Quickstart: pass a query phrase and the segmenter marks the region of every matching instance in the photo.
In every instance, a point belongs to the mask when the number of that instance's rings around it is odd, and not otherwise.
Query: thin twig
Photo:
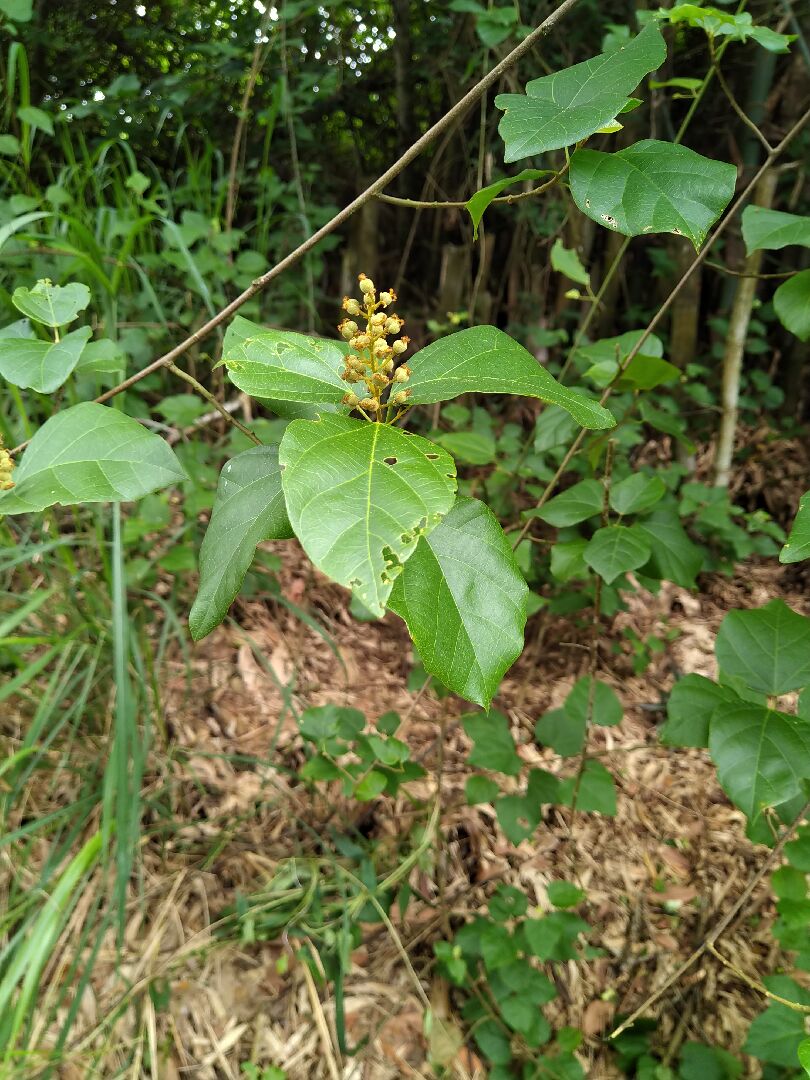
[[[680,978],[703,954],[711,949],[741,911],[745,908],[757,886],[770,870],[780,856],[785,845],[802,822],[810,809],[810,801],[807,801],[793,821],[783,831],[781,836],[760,867],[752,876],[739,898],[704,940],[682,964],[625,1020],[611,1033],[610,1038],[615,1039],[626,1030]]]
[[[381,193],[375,197],[393,205],[417,209],[448,209],[465,208],[470,200],[430,201],[416,200],[387,195]],[[529,198],[534,197],[546,191],[561,179],[568,170],[569,162],[568,162],[547,181],[541,185],[528,191],[513,193],[508,195],[495,197],[490,202],[511,204]]]
[[[719,83],[734,112],[747,128],[753,133],[763,146],[767,154],[771,154],[774,149],[758,127],[745,112],[739,104],[721,71],[711,34],[708,39],[714,72]]]
[[[791,270],[783,272],[760,274],[733,270],[711,260],[706,260],[706,266],[713,269],[728,275],[743,278],[755,277],[759,280],[782,279],[790,277],[796,274],[797,270]]]
[[[235,427],[257,445],[262,445],[261,440],[230,413],[221,402],[191,375],[178,367],[173,362],[167,365],[168,370],[192,386],[229,424]]]
[[[232,316],[246,303],[353,216],[361,207],[385,188],[441,134],[469,109],[491,86],[495,85],[504,73],[531,51],[534,46],[554,29],[559,21],[573,9],[579,0],[564,0],[553,12],[434,124],[410,146],[404,154],[360,194],[306,240],[266,272],[252,282],[250,286],[184,340],[142,369],[95,399],[97,403],[104,403],[156,371],[168,366]],[[17,453],[24,447],[20,446],[10,452]]]
[[[810,1013],[810,1005],[803,1005],[780,996],[773,993],[761,982],[749,976],[720,953],[711,942],[707,947],[708,951],[739,978],[749,986],[769,999],[786,1006],[798,1012],[806,1014]]]

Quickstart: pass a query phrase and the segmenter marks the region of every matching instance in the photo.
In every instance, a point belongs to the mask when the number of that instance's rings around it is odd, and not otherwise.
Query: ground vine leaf
[[[450,690],[487,708],[506,671],[522,652],[528,590],[503,531],[491,511],[478,500],[459,497],[451,510],[429,535],[423,537],[395,583],[388,606],[405,620],[426,671],[438,677]]]
[[[439,339],[417,352],[410,362],[412,375],[408,385],[412,392],[411,403],[426,404],[448,400],[466,392],[512,394],[533,397],[562,407],[584,428],[603,429],[615,426],[615,420],[611,413],[582,392],[562,385],[522,346],[496,327],[483,325],[466,329]]]
[[[40,280],[32,288],[22,287],[17,288],[12,295],[12,302],[16,308],[28,317],[41,324],[55,328],[69,323],[88,306],[91,298],[90,290],[86,285],[74,282],[64,286],[53,285],[49,280]]]
[[[644,140],[614,154],[579,149],[572,157],[570,172],[571,193],[578,208],[597,223],[627,236],[635,236],[666,232],[686,236],[698,250],[710,228],[720,216],[734,194],[737,173],[733,165],[704,157],[683,146],[654,140]]]
[[[0,495],[0,516],[40,511],[55,504],[72,505],[81,503],[134,500],[152,491],[187,478],[168,443],[120,411],[89,401],[57,413],[36,432],[13,475],[15,487]]]
[[[715,649],[717,661],[724,675],[739,680],[752,690],[768,695],[781,695],[810,685],[810,618],[796,613],[780,599],[774,599],[761,608],[746,611],[735,610],[726,615],[718,632]]]
[[[254,556],[257,544],[265,540],[290,538],[293,534],[286,511],[276,447],[258,446],[247,450],[227,462],[221,473],[211,517],[200,551],[199,562],[200,578],[199,589],[189,616],[190,630],[195,641],[204,637],[222,621],[240,589]]]
[[[0,375],[12,384],[22,388],[29,388],[42,393],[51,393],[60,387],[74,370],[92,333],[91,327],[82,327],[64,336],[58,343],[31,337],[16,337],[0,335]]]
[[[529,156],[571,145],[590,136],[612,121],[626,104],[628,96],[646,75],[657,68],[666,58],[666,46],[659,30],[651,23],[642,32],[615,51],[601,54],[587,61],[528,83],[525,94],[500,94],[495,99],[496,107],[505,111],[498,128],[505,145],[505,163],[513,162]]]
[[[286,428],[279,452],[284,492],[291,525],[310,558],[325,574],[353,590],[365,606],[377,617],[382,615],[396,577],[415,550],[420,537],[432,531],[455,502],[455,464],[449,454],[431,442],[394,427],[325,414],[319,421],[295,420]]]

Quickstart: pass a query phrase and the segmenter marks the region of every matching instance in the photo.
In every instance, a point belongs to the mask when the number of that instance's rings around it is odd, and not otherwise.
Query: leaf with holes
[[[598,529],[589,542],[583,554],[585,562],[609,584],[622,574],[645,565],[650,556],[651,548],[648,539],[637,526],[612,525]]]
[[[717,635],[715,650],[718,665],[725,676],[739,680],[752,690],[771,696],[784,694],[810,685],[810,619],[792,610],[781,599],[775,599],[759,609],[730,611],[724,618]]]
[[[422,537],[395,584],[388,604],[406,623],[427,672],[439,678],[450,690],[487,708],[506,671],[522,652],[528,590],[504,533],[491,511],[476,499],[458,498],[450,511],[429,535]]]
[[[164,440],[121,412],[97,403],[86,402],[57,413],[36,432],[13,475],[15,487],[0,495],[0,516],[40,511],[55,504],[70,505],[94,502],[116,502],[134,500],[150,492],[184,480],[186,476],[173,452]]]
[[[200,578],[199,589],[189,616],[189,624],[194,641],[204,637],[222,621],[240,589],[254,556],[257,544],[265,540],[290,538],[293,534],[288,518],[282,490],[277,447],[257,446],[241,453],[226,463],[221,473],[211,517],[200,551],[199,562]]]
[[[779,559],[781,563],[788,564],[810,559],[810,491],[802,495],[797,513],[787,540],[780,553]]]
[[[720,784],[729,797],[746,815],[752,826],[766,807],[778,807],[801,795],[804,790],[804,782],[810,778],[810,728],[801,718],[752,703],[722,705],[712,716],[709,737],[710,753],[717,768]]]
[[[747,206],[742,215],[742,231],[748,256],[759,250],[780,250],[786,246],[797,245],[810,247],[810,216],[803,216],[758,206]]]
[[[313,416],[318,412],[339,412],[341,400],[348,387],[338,376],[347,349],[341,342],[281,330],[264,328],[237,315],[228,328],[224,340],[222,362],[226,367],[232,383],[250,396],[271,402],[271,408],[280,415],[301,415],[301,405],[310,407],[306,414]]]
[[[496,327],[484,325],[466,329],[437,340],[416,353],[409,365],[412,371],[409,385],[412,404],[427,404],[448,400],[468,392],[512,394],[536,398],[562,407],[584,428],[603,429],[615,426],[615,419],[610,412],[582,392],[562,385],[522,346]]]
[[[474,231],[474,239],[478,239],[478,229],[484,213],[493,201],[497,197],[508,187],[514,184],[531,180],[537,180],[553,173],[549,170],[526,169],[512,177],[505,177],[477,191],[465,204],[473,223]]]
[[[804,270],[795,274],[776,289],[773,299],[774,309],[783,326],[802,341],[810,341],[810,270]]]
[[[36,322],[54,328],[67,324],[89,305],[91,294],[87,286],[79,283],[72,283],[65,286],[54,286],[47,278],[37,282],[32,288],[18,287],[12,295],[12,302],[19,311]]]
[[[82,327],[64,336],[59,342],[47,341],[32,337],[6,337],[0,331],[0,375],[13,385],[43,393],[51,393],[60,387],[75,369],[92,332],[89,327]]]
[[[283,491],[292,528],[315,565],[332,579],[352,589],[373,615],[382,616],[397,574],[414,552],[421,536],[429,534],[454,504],[456,486],[454,461],[444,450],[429,441],[394,427],[325,414],[319,421],[297,420],[288,425],[279,448]]]
[[[652,140],[644,140],[613,154],[590,150],[579,150],[572,157],[570,171],[571,193],[579,209],[594,221],[627,236],[635,236],[666,232],[687,236],[698,250],[710,228],[721,215],[734,193],[737,173],[733,165],[706,158],[683,146]]]
[[[651,23],[642,32],[615,51],[598,55],[592,59],[527,83],[525,94],[500,94],[494,104],[505,113],[499,124],[499,132],[505,143],[505,162],[509,163],[533,155],[571,145],[590,136],[613,120],[626,104],[628,97],[645,76],[659,66],[666,58],[666,47],[660,31]]]

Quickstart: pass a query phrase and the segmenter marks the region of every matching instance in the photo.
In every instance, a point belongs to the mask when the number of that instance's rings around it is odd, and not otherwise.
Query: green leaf
[[[552,546],[551,551],[550,569],[552,574],[558,581],[566,582],[574,578],[582,578],[587,577],[589,572],[584,560],[584,552],[589,541],[584,538],[579,538],[572,541],[558,542]]]
[[[615,816],[617,811],[616,791],[613,779],[609,771],[597,760],[587,760],[582,773],[576,799],[576,810],[584,812],[594,812],[609,816]],[[577,778],[572,777],[560,782],[559,804],[568,806],[572,805]]]
[[[467,392],[514,394],[536,398],[562,407],[583,427],[601,429],[615,426],[615,420],[611,413],[580,391],[563,386],[522,346],[496,327],[484,325],[468,328],[435,341],[416,353],[410,363],[412,374],[409,384],[412,404],[427,404],[450,399]]]
[[[32,0],[0,0],[0,12],[13,22],[27,22],[32,18],[33,8]]]
[[[751,1024],[743,1051],[764,1061],[790,1069],[795,1069],[799,1048],[806,1037],[805,1025],[806,1015],[774,1001]],[[810,1005],[810,994],[787,976],[770,976],[763,979],[766,988],[779,996],[803,1005]]]
[[[492,1063],[505,1065],[510,1063],[512,1059],[511,1045],[508,1035],[504,1033],[500,1025],[494,1020],[487,1020],[475,1027],[474,1032],[475,1041],[482,1054]]]
[[[682,1048],[680,1054],[680,1066],[677,1080],[735,1080],[742,1074],[742,1063],[728,1052],[716,1047],[710,1047],[696,1042],[687,1042]]]
[[[429,535],[422,537],[395,584],[388,604],[406,623],[427,672],[438,677],[450,690],[487,708],[505,673],[522,651],[528,589],[518,567],[510,545],[492,512],[479,500],[459,497],[450,511]]]
[[[535,740],[541,745],[550,747],[562,757],[572,757],[581,752],[585,736],[586,725],[584,716],[571,716],[563,707],[546,712],[535,724]]]
[[[754,824],[765,807],[777,807],[802,794],[802,781],[810,777],[810,730],[802,720],[757,704],[742,703],[721,705],[712,716],[709,737],[710,752],[718,771],[719,782],[728,796],[748,817],[750,826]]]
[[[695,747],[707,747],[709,743],[710,720],[715,710],[720,706],[739,704],[739,699],[731,690],[697,674],[690,674],[676,681],[667,703],[667,721],[661,729],[660,736],[663,743],[669,745]]]
[[[774,599],[762,608],[747,611],[733,610],[726,615],[722,622],[717,636],[715,648],[717,661],[723,674],[733,679],[739,679],[750,689],[768,695],[780,695],[810,685],[810,619],[795,612],[780,599]]]
[[[698,250],[711,226],[720,216],[734,194],[737,173],[733,165],[706,158],[683,146],[654,140],[644,140],[613,154],[580,149],[571,158],[570,179],[572,197],[581,211],[598,223],[628,236],[667,232],[688,237]]]
[[[572,883],[565,881],[551,881],[546,888],[549,901],[555,908],[566,908],[578,906],[585,898],[585,892],[580,888]]]
[[[378,796],[385,790],[387,783],[387,779],[384,774],[376,770],[372,770],[355,786],[353,794],[356,800],[361,802],[370,801]]]
[[[617,336],[601,339],[586,345],[579,345],[573,355],[578,364],[599,365],[609,362],[616,365],[623,364],[630,353],[635,348],[644,334],[644,330],[632,330]],[[645,338],[642,348],[645,354],[651,357],[663,357],[663,341],[653,333]]]
[[[198,641],[222,622],[232,602],[238,594],[259,543],[266,540],[290,538],[293,534],[287,515],[282,489],[277,447],[257,446],[234,457],[223,467],[210,520],[200,551],[199,562],[200,578],[199,589],[189,616],[189,623],[193,640]]]
[[[615,484],[611,488],[609,498],[611,507],[621,515],[642,513],[649,510],[663,498],[667,489],[660,477],[643,473],[634,473]]]
[[[322,339],[281,330],[263,328],[237,316],[228,328],[223,345],[223,359],[231,382],[250,396],[282,403],[288,402],[319,406],[324,411],[336,411],[348,385],[338,377],[346,350],[337,340]]]
[[[637,526],[612,525],[598,529],[588,544],[583,555],[585,562],[609,584],[623,573],[643,566],[650,559],[651,547],[648,539]]]
[[[651,23],[640,34],[613,52],[601,54],[590,60],[528,83],[525,95],[501,94],[494,99],[496,107],[505,111],[498,128],[505,145],[505,162],[509,163],[533,155],[571,145],[586,138],[611,121],[620,113],[629,95],[646,75],[657,68],[666,58],[666,48],[659,30]]]
[[[88,342],[82,352],[75,370],[77,375],[86,375],[95,376],[114,373],[119,374],[125,372],[127,361],[126,353],[120,344],[109,339],[104,338],[94,341]]]
[[[157,411],[164,417],[167,422],[182,428],[189,427],[200,417],[208,411],[208,406],[205,401],[195,394],[177,394],[164,397],[156,407]]]
[[[496,444],[494,438],[490,435],[482,432],[470,431],[462,431],[443,434],[435,438],[436,442],[450,452],[457,460],[474,465],[485,465],[494,461],[496,454]]]
[[[551,264],[553,269],[563,274],[571,280],[586,286],[590,286],[590,275],[583,265],[576,250],[565,248],[562,242],[558,237],[553,246],[550,255]]]
[[[594,680],[590,721],[601,726],[615,726],[622,722],[623,708],[614,690],[606,684],[598,680]],[[591,677],[585,676],[576,682],[565,701],[564,710],[570,719],[585,722],[588,718],[588,709],[591,698]]]
[[[780,552],[779,561],[784,564],[794,563],[810,558],[810,491],[802,495],[796,517],[791,528],[787,541]]]
[[[462,724],[467,735],[473,741],[474,747],[468,758],[468,764],[515,777],[520,772],[523,764],[516,751],[514,741],[511,734],[507,717],[500,713],[494,711],[488,714],[472,714],[462,718]]]
[[[0,154],[6,156],[15,157],[19,156],[21,149],[20,141],[15,136],[8,134],[0,135]]]
[[[0,330],[0,373],[10,384],[44,393],[51,393],[60,387],[74,370],[92,332],[90,327],[82,327],[64,336],[59,342],[47,341],[36,338],[6,337]]]
[[[747,206],[742,215],[742,231],[748,256],[759,250],[778,250],[791,245],[810,247],[810,216],[803,216],[758,206]]]
[[[773,302],[776,313],[783,326],[802,341],[810,340],[810,270],[803,270],[788,279],[774,293]]]
[[[797,1054],[799,1061],[807,1076],[810,1076],[810,1039],[805,1038],[799,1045],[797,1049]]]
[[[589,479],[579,482],[559,495],[554,497],[537,512],[537,516],[549,524],[559,528],[577,524],[601,512],[604,499],[604,488],[596,479]]]
[[[88,401],[57,413],[35,433],[14,474],[15,487],[0,495],[0,516],[40,511],[55,504],[74,505],[79,503],[135,500],[149,492],[186,479],[179,462],[166,442],[120,411]]]
[[[498,796],[500,789],[496,781],[480,775],[475,775],[468,777],[465,786],[465,796],[468,805],[475,805],[492,802]]]
[[[354,590],[373,615],[382,615],[397,574],[414,552],[420,537],[431,532],[452,506],[455,498],[455,466],[450,456],[432,442],[394,427],[326,414],[319,421],[295,420],[288,425],[279,449],[283,489],[292,528],[315,565],[334,580]]]
[[[551,175],[551,170],[526,169],[512,177],[505,177],[477,191],[465,204],[473,223],[474,231],[474,239],[478,239],[478,228],[484,213],[491,203],[508,187],[516,183],[539,179],[547,175]]]
[[[18,107],[16,115],[18,119],[24,124],[28,125],[35,130],[40,130],[51,136],[54,135],[53,117],[40,108],[31,105]]]
[[[775,32],[766,27],[754,26],[751,14],[747,12],[730,13],[722,11],[715,7],[704,7],[697,4],[685,3],[675,5],[669,11],[660,8],[656,16],[660,19],[668,19],[672,24],[685,23],[692,27],[702,29],[709,37],[726,36],[736,41],[745,42],[750,38],[770,52],[786,52],[790,43],[795,39],[796,35],[786,35]]]
[[[676,510],[660,507],[642,522],[634,526],[635,530],[646,536],[651,548],[650,562],[643,567],[643,572],[646,576],[673,582],[685,588],[693,588],[696,577],[703,565],[703,552],[689,538],[682,526]]]
[[[46,279],[38,281],[33,288],[17,287],[12,295],[12,302],[17,309],[36,322],[52,327],[59,327],[70,322],[89,305],[91,297],[90,291],[84,284],[72,283],[63,287],[54,285]]]

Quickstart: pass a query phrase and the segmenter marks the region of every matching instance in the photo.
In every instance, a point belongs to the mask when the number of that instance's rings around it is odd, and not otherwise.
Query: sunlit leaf
[[[780,562],[786,564],[798,562],[810,558],[810,492],[806,492],[801,498],[798,511],[787,540],[780,553]]]

